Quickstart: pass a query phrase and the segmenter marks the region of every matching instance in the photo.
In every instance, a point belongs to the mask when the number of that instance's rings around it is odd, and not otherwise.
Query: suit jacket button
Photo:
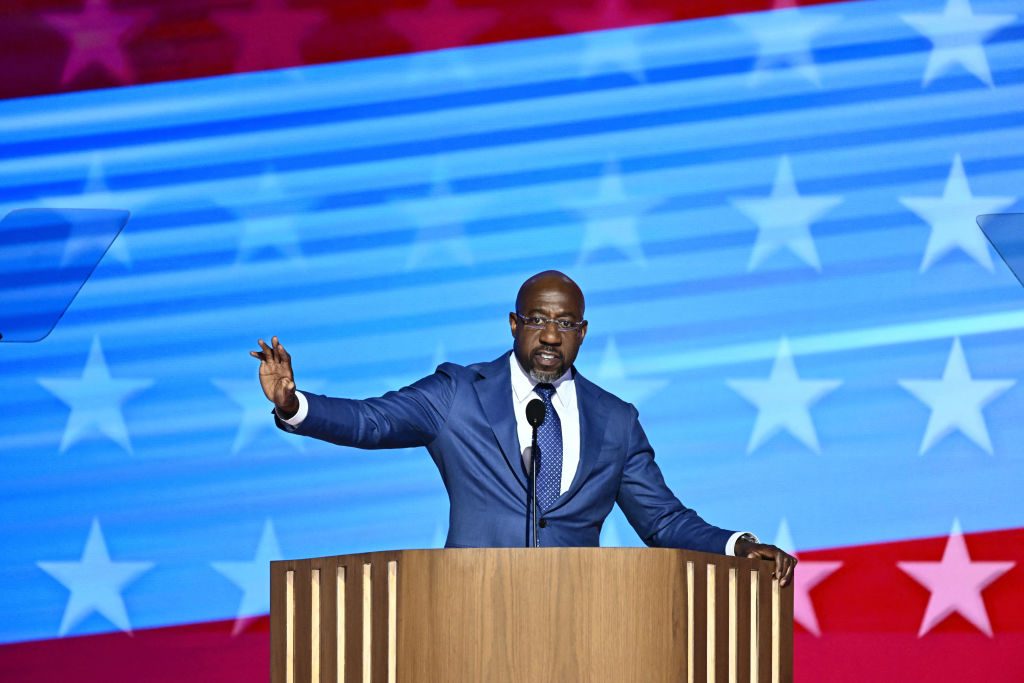
[[[538,523],[539,527],[542,528],[546,528],[547,524],[547,520],[545,519],[540,519]]]

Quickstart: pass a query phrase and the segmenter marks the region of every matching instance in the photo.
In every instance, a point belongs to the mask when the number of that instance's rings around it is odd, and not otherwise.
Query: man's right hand
[[[262,339],[257,340],[262,351],[250,351],[250,355],[260,360],[259,376],[262,388],[268,399],[273,402],[280,417],[287,419],[295,415],[299,407],[290,356],[275,335],[271,339],[272,346],[268,346]]]

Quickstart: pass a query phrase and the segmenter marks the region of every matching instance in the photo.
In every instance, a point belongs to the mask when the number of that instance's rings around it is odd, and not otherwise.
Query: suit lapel
[[[480,372],[482,376],[474,384],[478,398],[507,464],[525,491],[528,487],[523,471],[522,456],[520,451],[513,403],[508,352],[498,359],[481,367]]]
[[[608,407],[601,397],[597,388],[578,373],[575,378],[575,383],[580,424],[580,456],[577,471],[568,490],[557,499],[552,509],[562,506],[577,493],[589,476],[596,462],[602,446],[608,419]]]

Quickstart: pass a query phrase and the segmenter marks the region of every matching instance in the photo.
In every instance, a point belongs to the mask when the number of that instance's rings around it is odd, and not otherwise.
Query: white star
[[[417,233],[407,260],[406,269],[411,270],[425,264],[431,265],[456,263],[466,266],[473,265],[474,259],[464,227],[465,223],[479,215],[479,208],[483,201],[476,196],[452,193],[449,184],[449,173],[443,161],[439,160],[433,166],[431,190],[426,198],[414,200],[402,200],[395,203],[396,207],[408,215],[417,226]]]
[[[57,561],[39,561],[37,566],[69,589],[71,593],[65,609],[58,634],[63,636],[94,611],[105,617],[122,631],[131,632],[131,626],[121,594],[122,589],[155,564],[151,562],[111,562],[98,520],[94,517],[81,559],[77,562]]]
[[[301,261],[302,254],[295,216],[304,207],[288,206],[291,198],[283,189],[276,174],[268,169],[259,177],[258,189],[253,202],[237,209],[242,220],[243,232],[240,240],[236,263],[248,260],[265,250],[275,251],[289,259]]]
[[[272,413],[272,405],[266,399],[257,382],[251,380],[211,379],[212,383],[222,391],[244,410],[232,447],[232,454],[236,454],[252,442],[260,432],[271,429],[294,448],[301,452],[305,452],[305,439],[297,438],[276,427]],[[324,384],[321,380],[305,381],[300,390],[318,394]]]
[[[811,42],[818,36],[840,20],[840,16],[827,14],[800,12],[792,1],[775,0],[772,11],[735,15],[729,18],[758,42],[758,54],[748,82],[752,85],[758,84],[770,70],[781,66],[790,68],[793,72],[820,88],[822,83],[812,55]]]
[[[749,197],[732,199],[731,203],[740,211],[758,225],[758,235],[746,269],[751,271],[773,254],[783,248],[787,248],[804,262],[820,272],[821,266],[810,230],[810,224],[844,200],[839,195],[800,195],[796,187],[789,158],[784,155],[780,160],[769,198],[757,198]]]
[[[594,382],[598,384],[603,388],[630,403],[637,404],[669,384],[669,380],[663,379],[628,379],[614,338],[609,338],[603,353],[599,368],[594,376]]]
[[[815,636],[820,636],[820,628],[813,603],[810,597],[810,591],[818,584],[841,567],[844,562],[838,561],[822,561],[800,560],[796,566],[793,585],[794,589],[794,619]],[[795,557],[797,556],[787,520],[784,518],[780,524],[774,544]]]
[[[86,181],[80,194],[46,197],[40,202],[43,206],[55,209],[99,209],[104,210],[119,209],[133,212],[153,197],[151,192],[111,192],[108,186],[101,155],[92,153]],[[62,267],[75,260],[82,253],[90,253],[107,249],[104,258],[108,257],[127,267],[132,266],[132,259],[125,236],[120,233],[112,243],[103,235],[76,232],[72,223],[72,231],[66,243],[61,263]]]
[[[840,380],[801,380],[797,374],[788,341],[784,336],[781,341],[769,378],[765,380],[727,380],[727,385],[757,407],[758,415],[747,448],[747,454],[752,452],[783,428],[815,452],[820,452],[820,447],[809,411],[810,407],[826,394],[841,385]]]
[[[982,412],[983,407],[1015,384],[1015,380],[972,380],[959,337],[954,340],[941,380],[900,380],[899,384],[928,406],[932,410],[918,454],[923,454],[956,428],[988,453],[992,454],[992,446]]]
[[[1013,561],[992,562],[988,561],[971,561],[959,521],[955,520],[940,562],[898,562],[898,567],[931,592],[924,616],[918,634],[920,638],[954,612],[958,612],[980,630],[992,638],[993,633],[984,601],[981,595],[982,590],[1015,565]]]
[[[927,197],[901,197],[900,202],[931,225],[931,231],[919,272],[924,272],[937,260],[956,248],[960,249],[989,271],[994,269],[988,242],[975,221],[978,215],[998,212],[1014,203],[1016,197],[998,196],[973,197],[970,190],[960,154],[956,154],[941,198]]]
[[[223,561],[210,563],[214,569],[229,579],[241,588],[243,593],[233,630],[233,636],[243,630],[252,617],[269,613],[269,579],[270,573],[269,562],[283,559],[272,522],[269,517],[265,522],[253,561]]]
[[[645,258],[637,228],[640,217],[664,198],[658,197],[629,196],[625,190],[617,159],[610,158],[606,161],[596,194],[591,198],[569,200],[564,203],[568,208],[582,215],[586,221],[585,232],[578,262],[581,266],[589,256],[600,249],[608,247],[618,249],[637,265],[645,265]]]
[[[922,87],[926,87],[932,80],[948,71],[953,65],[958,64],[991,88],[994,84],[982,43],[997,30],[1012,23],[1017,16],[1012,14],[994,14],[974,15],[968,0],[948,0],[943,12],[939,14],[902,14],[900,18],[931,41],[933,45],[922,81]]]
[[[59,378],[39,379],[39,383],[72,409],[61,441],[60,452],[66,451],[69,447],[85,438],[88,433],[98,431],[113,440],[131,454],[132,448],[122,412],[123,403],[139,392],[153,384],[153,379],[112,379],[104,357],[99,337],[95,336],[80,380]]]

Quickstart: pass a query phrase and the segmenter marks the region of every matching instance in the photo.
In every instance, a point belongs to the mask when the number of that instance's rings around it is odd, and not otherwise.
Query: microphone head
[[[542,400],[536,399],[532,399],[528,404],[526,408],[526,415],[528,423],[535,428],[540,426],[545,421],[545,406]]]

